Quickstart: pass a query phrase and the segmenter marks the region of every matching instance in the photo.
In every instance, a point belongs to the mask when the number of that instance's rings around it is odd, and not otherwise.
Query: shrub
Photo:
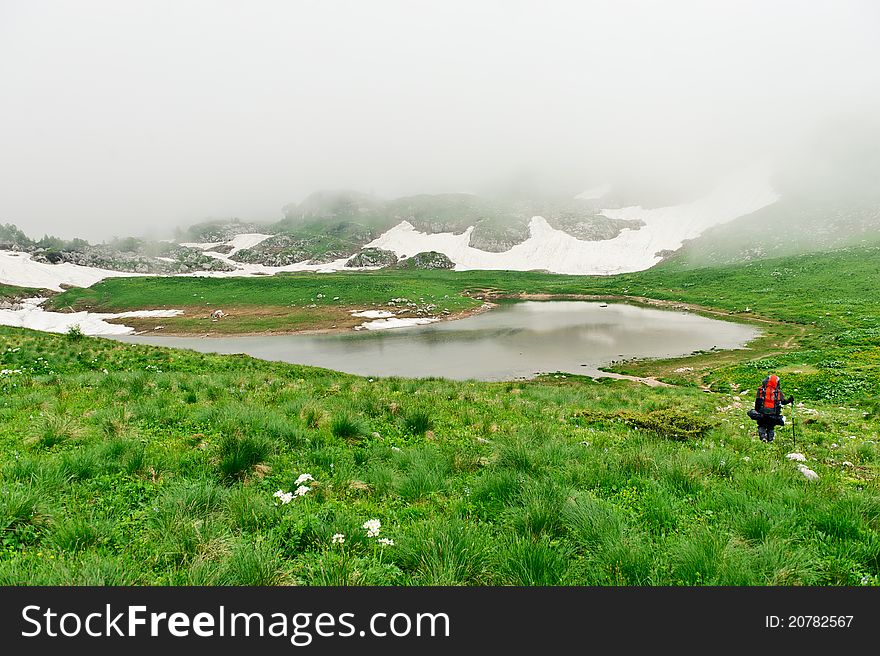
[[[580,411],[574,414],[588,423],[595,423],[609,421],[619,421],[630,427],[644,429],[670,439],[679,440],[695,439],[703,436],[714,426],[711,422],[696,415],[672,408],[666,408],[644,413],[623,410],[614,412]]]
[[[85,335],[82,331],[81,327],[77,324],[74,324],[69,327],[66,333],[67,338],[73,341],[77,341],[83,339]]]

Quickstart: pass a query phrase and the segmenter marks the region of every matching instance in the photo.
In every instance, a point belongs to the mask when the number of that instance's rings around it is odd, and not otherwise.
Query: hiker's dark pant
[[[761,440],[767,442],[772,442],[775,436],[774,430],[776,426],[784,425],[784,418],[778,414],[763,414],[753,410],[748,413],[750,418],[756,421],[758,425],[758,433]]]

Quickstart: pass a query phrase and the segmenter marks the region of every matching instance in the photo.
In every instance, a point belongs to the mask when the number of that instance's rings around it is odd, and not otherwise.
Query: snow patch
[[[379,319],[362,324],[362,328],[369,330],[378,330],[398,328],[432,323],[439,320],[435,318],[398,318],[389,318]]]
[[[124,325],[107,323],[108,319],[141,318],[165,318],[181,315],[182,310],[154,310],[130,311],[119,313],[95,313],[85,312],[65,313],[45,311],[39,306],[47,299],[33,298],[22,301],[18,310],[0,310],[0,325],[33,329],[47,332],[64,333],[74,326],[78,326],[85,335],[124,335],[133,332],[133,328]]]
[[[382,310],[367,310],[363,311],[354,311],[350,314],[355,317],[359,317],[375,319],[392,317],[395,316],[393,312]]]
[[[233,248],[229,255],[233,255],[240,250],[251,248],[271,237],[272,235],[257,233],[238,234],[225,244],[228,246],[232,246]]]

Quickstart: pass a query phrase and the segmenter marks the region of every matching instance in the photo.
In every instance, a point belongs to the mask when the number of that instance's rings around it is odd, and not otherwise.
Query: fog
[[[876,179],[868,175],[829,177],[832,161],[876,161],[878,133],[872,119],[880,114],[880,4],[873,2],[575,2],[261,1],[56,2],[0,0],[0,223],[14,222],[30,234],[99,239],[128,234],[157,234],[212,216],[275,221],[283,206],[321,188],[351,188],[387,196],[454,191],[487,193],[525,187],[541,192],[573,193],[606,183],[661,189],[681,198],[705,188],[724,174],[757,164],[786,172],[781,184],[796,188],[801,178],[855,193]]]

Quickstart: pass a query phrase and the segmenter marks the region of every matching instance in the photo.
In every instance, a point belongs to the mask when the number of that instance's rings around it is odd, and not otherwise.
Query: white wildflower
[[[309,487],[304,485],[300,485],[292,494],[292,496],[300,497],[305,495],[310,491]]]
[[[370,519],[363,524],[362,528],[367,529],[367,537],[377,537],[379,533],[381,528],[381,524],[379,519]]]
[[[303,484],[308,481],[313,481],[315,480],[312,475],[307,473],[303,473],[298,477],[294,483],[294,485],[299,486]]]
[[[394,540],[389,538],[378,538],[378,543],[384,546],[394,546]]]
[[[345,538],[344,534],[338,533],[337,533],[332,536],[331,543],[334,544],[344,544]]]

